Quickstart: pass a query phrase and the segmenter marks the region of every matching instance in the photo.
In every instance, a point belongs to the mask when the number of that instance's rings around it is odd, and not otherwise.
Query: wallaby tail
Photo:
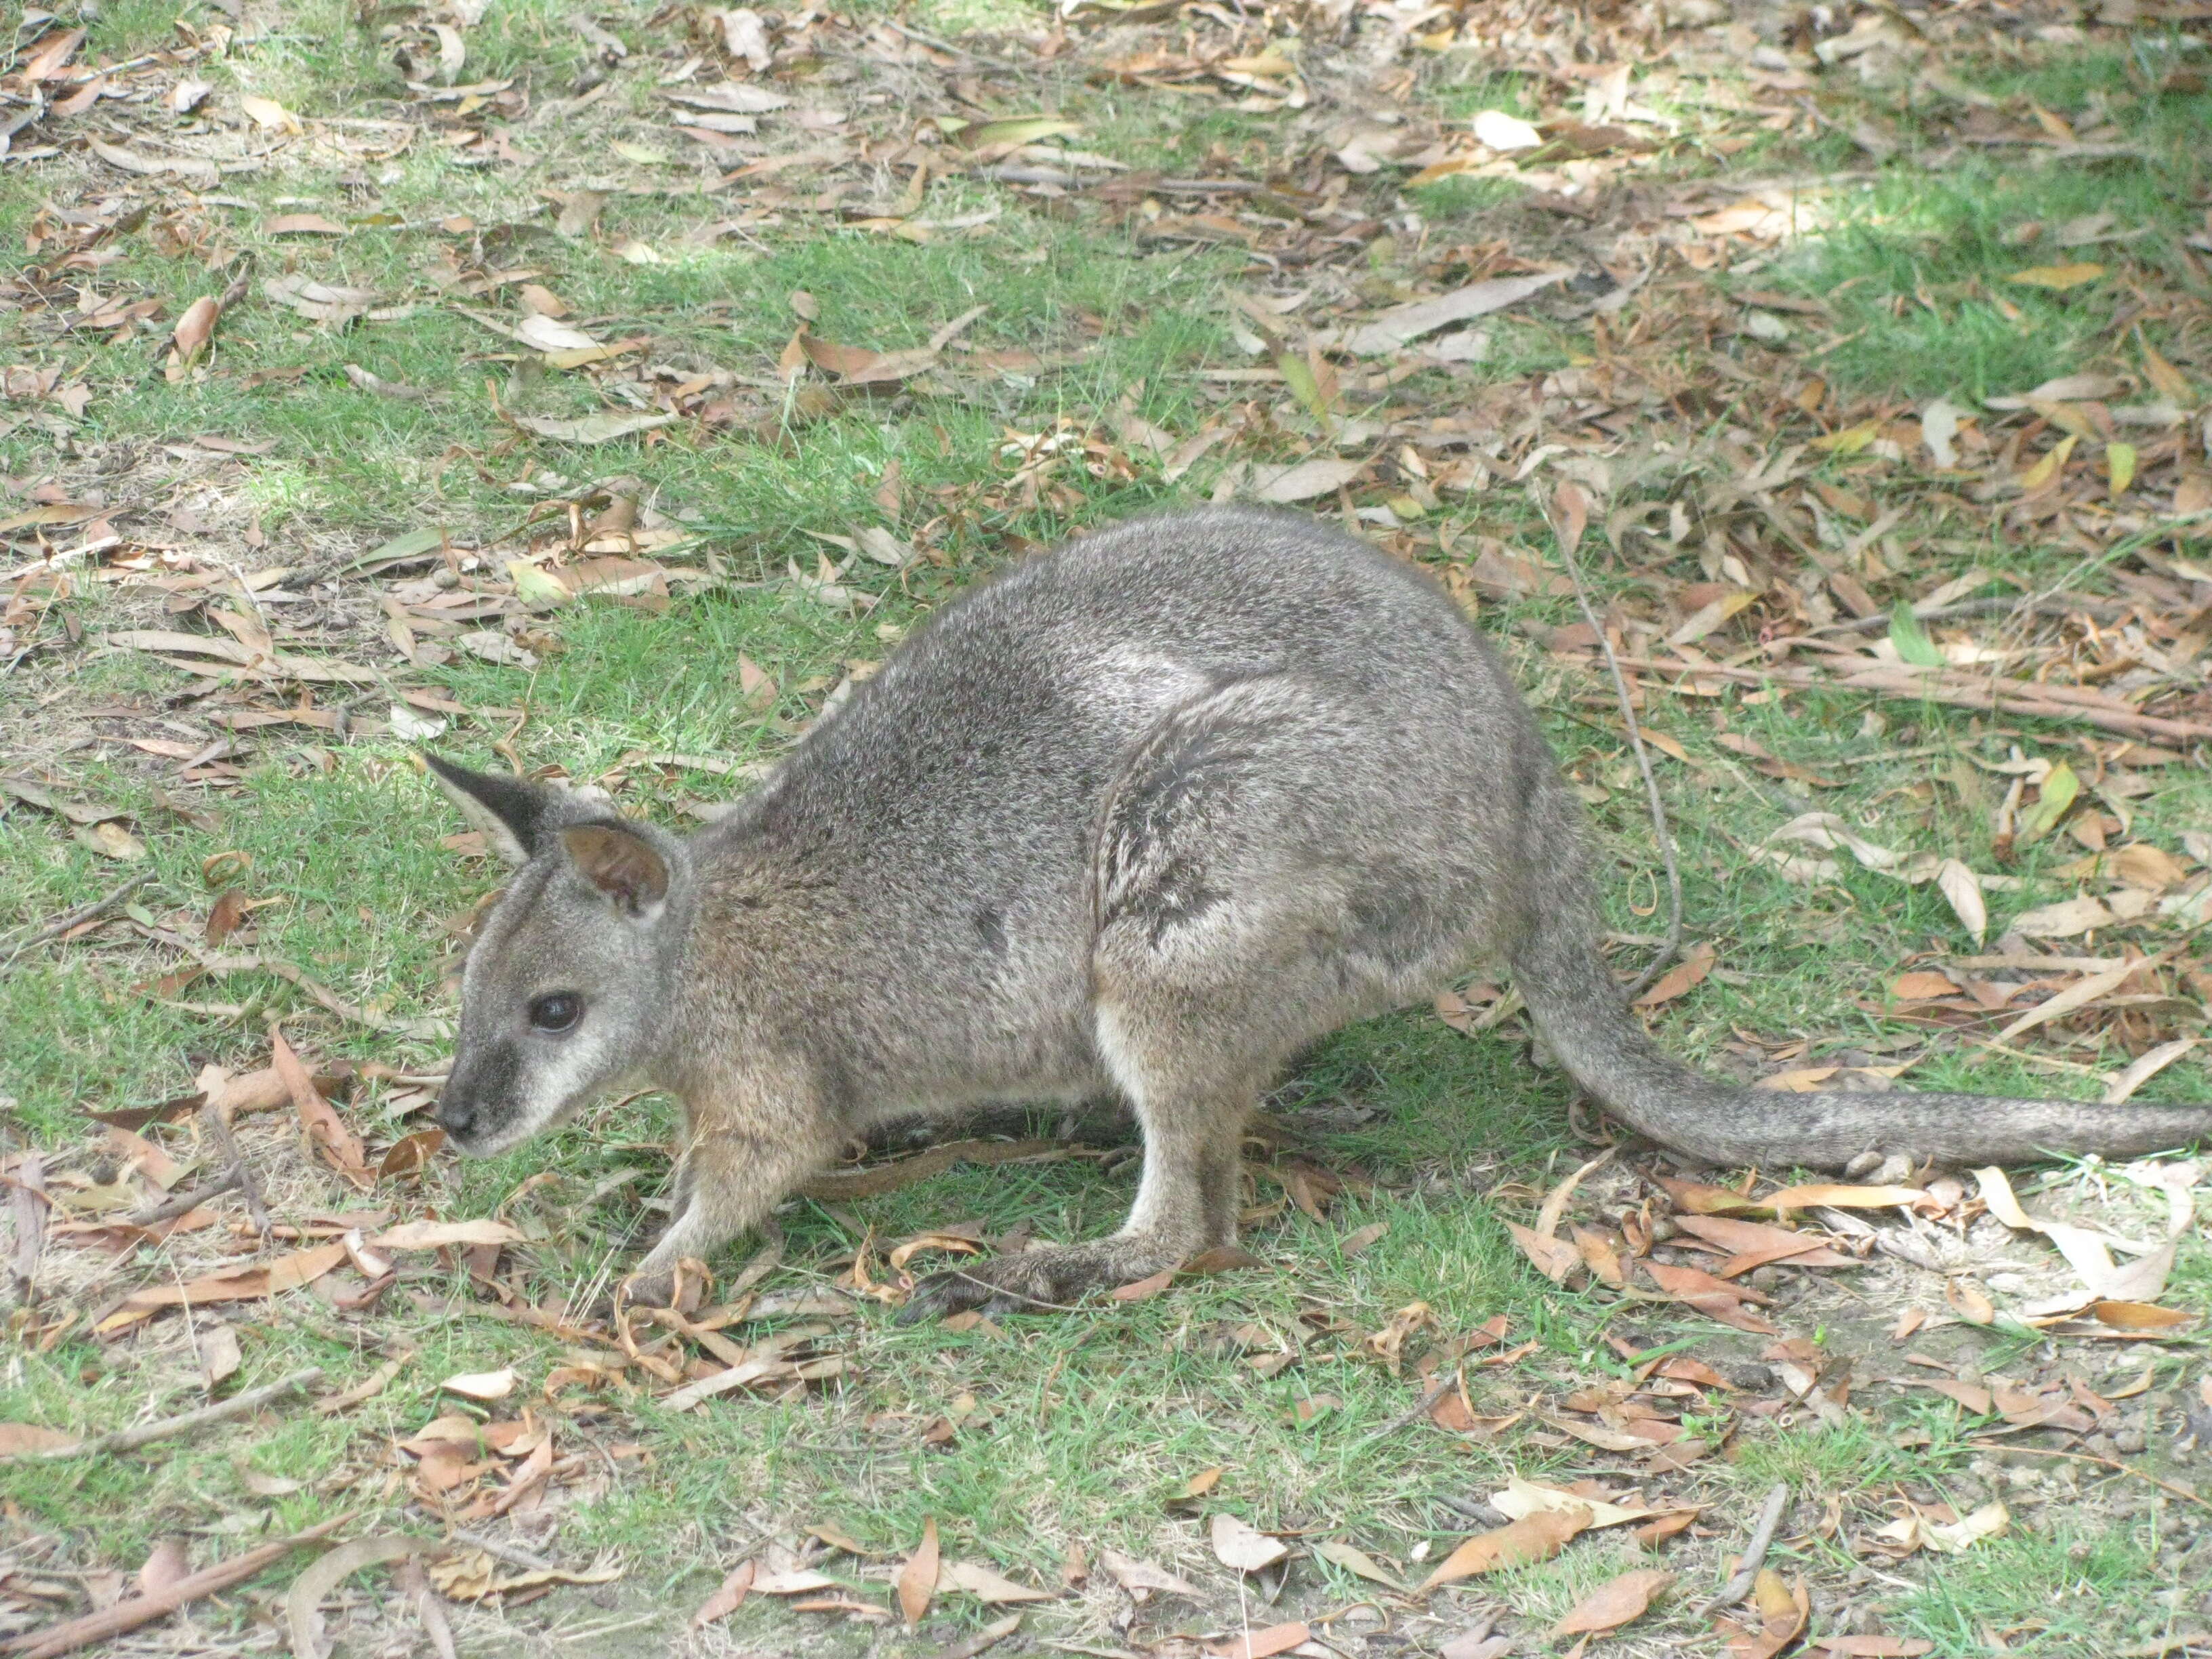
[[[2212,1134],[2212,1107],[2096,1103],[1954,1093],[1782,1092],[1755,1090],[1707,1079],[1662,1052],[1627,1006],[1595,946],[1589,918],[1574,906],[1538,919],[1511,958],[1516,981],[1544,1039],[1576,1081],[1612,1113],[1656,1142],[1717,1164],[1840,1169],[1868,1151],[1956,1166],[2014,1164],[2056,1154],[2137,1155],[2176,1147]]]

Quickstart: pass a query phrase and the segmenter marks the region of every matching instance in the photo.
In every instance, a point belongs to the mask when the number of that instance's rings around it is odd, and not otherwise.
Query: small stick
[[[238,1187],[240,1171],[235,1166],[184,1194],[169,1197],[159,1204],[126,1218],[130,1224],[144,1227],[189,1213],[191,1210]]]
[[[1699,1607],[1694,1616],[1701,1620],[1723,1607],[1734,1605],[1751,1590],[1781,1521],[1790,1497],[1788,1485],[1778,1482],[1769,1491],[1751,1540],[1735,1573],[1719,1594]]]
[[[1923,622],[1949,620],[1966,616],[2025,610],[2039,616],[2061,618],[2070,614],[2085,613],[2101,623],[2116,622],[2126,611],[2124,605],[2087,598],[2069,600],[2057,595],[2023,599],[2002,597],[1966,600],[1924,610],[1913,606],[1912,616]],[[1879,631],[1887,629],[1893,614],[1884,610],[1871,616],[1824,625],[1792,638],[1813,638],[1840,634]]]
[[[202,1121],[209,1134],[223,1154],[246,1202],[258,1234],[265,1238],[271,1230],[272,1223],[257,1182],[246,1164],[222,1112],[220,1102],[211,1097],[202,1105]]]
[[[466,1528],[455,1528],[452,1534],[453,1540],[480,1549],[508,1564],[527,1571],[558,1571],[557,1564],[524,1548]]]
[[[202,1428],[249,1414],[283,1395],[319,1381],[325,1373],[319,1366],[307,1366],[274,1382],[241,1392],[229,1399],[171,1418],[113,1431],[85,1442],[22,1455],[25,1461],[43,1462],[126,1451],[154,1442],[193,1432]]]
[[[130,896],[153,879],[153,872],[144,872],[132,878],[99,899],[79,907],[44,925],[10,951],[9,962],[29,950],[59,937],[78,927],[105,915],[121,906]]]
[[[1670,914],[1663,944],[1644,970],[1623,994],[1623,1000],[1632,1004],[1674,960],[1680,952],[1683,927],[1683,888],[1678,863],[1662,797],[1618,655],[1591,605],[1580,570],[1575,542],[1579,542],[1585,520],[1579,508],[1567,515],[1573,533],[1555,523],[1554,529],[1562,556],[1574,586],[1578,606],[1607,663],[1630,742],[1645,786],[1650,814],[1668,883]]]
[[[0,1644],[0,1651],[23,1659],[49,1659],[126,1632],[249,1578],[295,1548],[319,1540],[352,1519],[356,1511],[349,1511],[299,1533],[264,1545],[188,1576],[152,1593],[130,1597],[107,1608],[28,1632]]]
[[[900,21],[884,18],[880,21],[884,26],[916,43],[963,58],[974,63],[1013,73],[1020,73],[1022,66],[997,57],[975,52],[939,37],[910,27]]]
[[[1352,1448],[1356,1453],[1392,1435],[1427,1416],[1455,1384],[1456,1373],[1431,1385],[1424,1393],[1416,1404],[1388,1423],[1371,1431]]]

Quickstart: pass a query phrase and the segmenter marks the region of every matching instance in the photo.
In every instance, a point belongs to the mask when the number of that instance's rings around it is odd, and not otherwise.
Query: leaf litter
[[[695,233],[707,242],[787,232],[808,216],[911,242],[990,233],[931,216],[927,187],[958,174],[1039,204],[1073,194],[1163,254],[1194,246],[1244,250],[1273,330],[1193,431],[1169,432],[1135,417],[1009,429],[1000,474],[958,512],[1070,511],[1077,476],[1124,480],[1200,468],[1257,499],[1348,508],[1376,539],[1431,564],[1471,606],[1555,592],[1541,558],[1487,534],[1463,539],[1440,507],[1467,504],[1500,479],[1566,476],[1598,490],[1615,548],[1655,556],[1702,546],[1703,583],[1658,565],[1610,603],[1633,690],[1687,720],[1754,679],[1778,695],[1840,688],[1879,706],[1937,702],[2042,727],[1990,772],[1996,864],[2034,846],[2080,849],[2066,880],[2085,890],[2014,915],[1990,955],[1989,901],[2030,878],[1960,857],[1897,853],[1830,815],[1806,813],[1759,854],[1816,890],[1842,863],[1941,893],[1976,954],[1929,953],[1869,989],[1923,1030],[2087,1038],[2171,1066],[2179,1004],[2202,992],[2194,955],[2149,948],[2204,920],[2204,851],[2131,839],[2132,807],[2212,728],[2185,667],[2202,648],[2204,566],[2148,532],[2212,507],[2199,441],[2185,419],[2201,409],[2202,361],[2150,345],[2138,328],[2124,369],[1914,407],[1765,371],[1775,340],[1827,331],[1820,300],[1732,285],[1771,263],[1805,200],[1723,175],[1669,197],[1644,223],[1607,204],[1640,179],[1685,89],[1802,92],[1843,66],[1901,67],[1940,89],[1954,19],[1906,30],[1872,12],[1775,53],[1784,68],[1695,33],[1588,34],[1585,55],[1532,52],[1518,18],[1449,10],[1352,28],[1416,31],[1412,52],[1472,49],[1522,68],[1533,89],[1526,111],[1294,125],[1330,97],[1298,35],[1270,9],[1073,25],[1011,48],[1135,91],[1280,122],[1298,165],[1218,177],[1146,176],[1051,114],[935,118],[946,143],[884,143],[785,70],[817,52],[950,87],[975,63],[886,26],[723,11],[689,75],[655,89],[680,114],[674,131],[728,168],[733,210]],[[467,303],[606,405],[583,416],[508,411],[507,483],[532,513],[520,526],[390,536],[362,558],[385,639],[290,622],[305,595],[277,566],[230,567],[205,545],[65,495],[34,501],[6,531],[9,651],[68,648],[69,600],[97,590],[163,625],[109,629],[100,647],[156,663],[191,688],[211,740],[165,757],[194,799],[221,801],[270,736],[421,738],[434,721],[504,730],[522,711],[465,707],[426,684],[465,656],[520,677],[562,648],[549,615],[585,597],[659,607],[726,581],[687,522],[631,481],[560,479],[563,452],[646,453],[709,432],[758,440],[888,395],[934,398],[1050,374],[1086,356],[969,346],[974,314],[938,323],[926,346],[876,348],[815,336],[811,316],[781,363],[641,375],[647,355],[510,275],[474,228],[428,233],[437,252],[407,290],[351,286],[331,247],[354,233],[330,208],[263,219],[298,268],[250,284],[233,267],[172,316],[147,294],[101,290],[127,216],[247,164],[246,144],[355,156],[422,131],[471,165],[517,167],[526,95],[474,62],[460,6],[396,25],[406,118],[367,141],[311,106],[246,95],[235,125],[94,138],[86,112],[189,113],[227,95],[196,76],[234,38],[225,26],[158,61],[79,64],[81,33],[52,27],[9,79],[34,118],[9,130],[10,156],[36,167],[76,134],[112,173],[89,208],[33,220],[5,303],[39,321],[161,342],[167,374],[223,374],[241,305],[282,307],[300,325],[372,333],[408,325],[424,306]],[[2170,1204],[2162,1239],[2031,1218],[2006,1186],[1896,1178],[1739,1189],[1616,1169],[1555,1188],[1513,1237],[1553,1281],[1777,1339],[1757,1350],[1771,1382],[1743,1389],[1686,1354],[1620,1354],[1627,1376],[1476,1410],[1466,1378],[1504,1380],[1529,1346],[1406,1310],[1317,1335],[1360,1363],[1450,1382],[1419,1415],[1436,1432],[1479,1440],[1522,1421],[1578,1455],[1678,1477],[1755,1423],[1833,1421],[1875,1378],[1785,1334],[1776,1286],[1926,1262],[1990,1219],[2044,1242],[2079,1274],[2043,1298],[1950,1279],[1980,1322],[2100,1342],[2161,1341],[2192,1316],[2158,1305],[2193,1174],[2152,1165],[2136,1184]],[[754,1291],[650,1331],[617,1328],[507,1298],[502,1254],[536,1242],[505,1224],[399,1216],[432,1149],[357,1103],[427,1104],[435,1083],[310,1070],[281,1033],[270,1040],[276,1097],[299,1140],[368,1208],[288,1211],[264,1243],[219,1195],[159,1224],[130,1219],[169,1190],[141,1159],[119,1180],[66,1160],[51,1172],[54,1249],[198,1249],[194,1240],[262,1252],[73,1312],[114,1337],[143,1341],[175,1307],[270,1303],[336,1285],[342,1311],[373,1318],[409,1252],[433,1252],[487,1304],[575,1345],[545,1382],[545,1412],[513,1370],[448,1380],[478,1405],[519,1414],[436,1419],[411,1436],[408,1480],[441,1507],[503,1518],[588,1476],[550,1402],[629,1390],[696,1407],[738,1392],[800,1392],[838,1376],[841,1303],[772,1334],[749,1334]],[[1563,264],[1553,238],[1424,250],[1389,292],[1337,281],[1384,233],[1358,181],[1512,180],[1540,213],[1624,230],[1605,257]],[[1656,532],[1631,477],[1623,410],[1648,416],[1683,394],[1663,360],[1664,319],[1712,340],[1765,341],[1701,371],[1729,382],[1751,437],[1698,455],[1682,475],[1694,526]],[[2122,580],[2107,592],[1975,598],[1997,583],[1930,583],[1914,526],[1875,501],[2102,549]],[[1696,1525],[1696,1509],[1516,1480],[1492,1502],[1509,1523],[1468,1540],[1451,1581],[1566,1546],[1583,1530]],[[1595,358],[1444,400],[1405,376],[1480,361],[1494,343],[1465,323],[1558,325],[1589,307]],[[951,532],[927,523],[853,532],[842,562],[785,580],[806,603],[866,611],[880,574],[944,563]],[[2155,274],[2106,228],[2063,228],[2004,272],[2004,285],[2074,301],[2121,270],[2161,313]],[[2007,1427],[2084,1437],[2118,1419],[2056,1374],[1942,1381]],[[1353,1545],[1294,1545],[1218,1511],[1208,1523],[1217,1560],[1240,1577],[1304,1551],[1372,1584],[1415,1581]],[[102,392],[45,371],[10,371],[2,423],[60,436]],[[388,1027],[294,964],[190,952],[156,934],[137,937],[173,955],[158,984],[289,969],[286,977],[338,1018]],[[2044,112],[1937,103],[1976,143],[2057,145],[2063,155],[2100,143]],[[764,1554],[754,1579],[723,1582],[733,1614],[747,1594],[890,1613],[839,1580]],[[430,1581],[464,1600],[544,1590],[566,1571],[464,1553],[432,1565]],[[1778,1651],[1808,1622],[1802,1592],[1769,1573],[1732,1620],[1738,1651]],[[1913,1509],[1889,1545],[1942,1550],[1993,1536],[1990,1507]],[[1788,1043],[1749,1046],[1779,1087],[1899,1074],[1880,1060],[1826,1069]],[[1729,973],[1726,941],[1705,942],[1644,1000],[1688,1007]],[[878,1279],[857,1252],[849,1294],[894,1299],[918,1250],[982,1248],[952,1234],[906,1241]],[[620,191],[579,183],[550,205],[559,238],[597,238]],[[1135,1598],[1206,1594],[1170,1570],[1100,1549],[1104,1574]],[[979,1563],[936,1559],[931,1591],[1011,1600],[1015,1581]],[[74,826],[123,861],[147,857],[159,827],[110,814]],[[1723,731],[1717,746],[1783,785],[1825,787],[1820,773]],[[1217,1651],[1287,1651],[1301,1622],[1245,1632]],[[912,169],[911,201],[866,199],[867,170]],[[1726,143],[1776,119],[1725,94]],[[1317,1352],[1300,1339],[1237,1338],[1254,1362]],[[1587,662],[1595,639],[1532,635],[1558,665]],[[233,488],[253,471],[251,448],[210,435]],[[578,25],[618,76],[631,49],[597,23]],[[610,141],[641,167],[665,166],[665,151],[637,135]],[[388,690],[384,717],[354,714],[349,688]],[[1331,1197],[1299,1176],[1294,1207],[1318,1218]],[[208,947],[247,924],[194,920]],[[2052,942],[2094,939],[2099,957],[2066,958]],[[642,262],[651,246],[608,239],[612,257]],[[2044,248],[2098,249],[2094,260],[2042,257]]]

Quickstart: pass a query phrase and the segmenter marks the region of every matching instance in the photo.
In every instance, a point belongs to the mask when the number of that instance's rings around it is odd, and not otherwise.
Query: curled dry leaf
[[[322,1659],[323,1650],[319,1605],[322,1600],[354,1572],[440,1547],[434,1540],[394,1534],[351,1540],[327,1553],[303,1571],[285,1595],[286,1626],[294,1659]]]
[[[186,1540],[172,1534],[158,1542],[136,1575],[136,1583],[139,1594],[150,1596],[162,1595],[189,1577],[191,1571]]]
[[[1728,1638],[1730,1652],[1741,1659],[1772,1659],[1801,1634],[1809,1616],[1809,1600],[1802,1583],[1791,1588],[1773,1570],[1761,1568],[1754,1580],[1751,1600],[1760,1621],[1756,1628],[1748,1630],[1726,1620],[1718,1621],[1719,1632]]]
[[[189,305],[173,329],[173,355],[170,366],[170,378],[176,379],[194,364],[208,347],[221,312],[220,301],[212,295],[201,295]]]
[[[230,1326],[218,1322],[209,1325],[199,1338],[199,1360],[204,1386],[210,1393],[237,1371],[242,1361],[241,1347],[236,1333]]]

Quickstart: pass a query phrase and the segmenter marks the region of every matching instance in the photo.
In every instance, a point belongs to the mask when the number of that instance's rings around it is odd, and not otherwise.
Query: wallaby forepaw
[[[1114,1239],[1090,1244],[1037,1249],[938,1273],[922,1280],[896,1317],[902,1326],[975,1309],[993,1318],[1012,1314],[1070,1311],[1087,1295],[1139,1279],[1158,1269],[1157,1252],[1138,1246],[1133,1240]]]

